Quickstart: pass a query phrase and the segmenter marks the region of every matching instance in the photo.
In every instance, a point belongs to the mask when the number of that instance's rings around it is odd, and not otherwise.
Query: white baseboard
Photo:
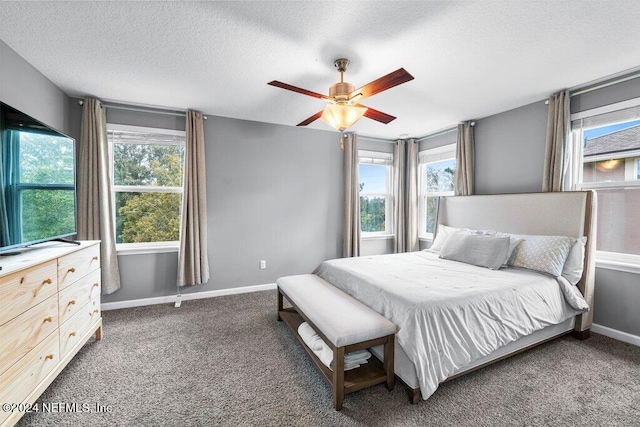
[[[186,293],[181,294],[181,300],[183,301],[231,295],[270,290],[276,289],[276,283],[266,284],[226,289],[209,291]],[[158,297],[103,303],[101,305],[101,310],[103,311],[160,304],[166,304],[175,303],[177,299],[175,294],[171,296]]]
[[[607,336],[612,338],[638,346],[640,346],[640,336],[635,335],[614,329],[603,326],[596,324],[592,324],[591,329],[592,332]]]

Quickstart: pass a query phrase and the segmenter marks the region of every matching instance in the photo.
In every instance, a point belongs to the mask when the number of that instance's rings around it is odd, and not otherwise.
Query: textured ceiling
[[[362,118],[352,129],[364,135],[395,138],[402,134],[419,136],[455,125],[458,121],[480,118],[546,98],[552,92],[640,66],[640,7],[637,1],[547,1],[297,2],[0,2],[0,38],[69,95],[95,97],[140,104],[199,110],[209,114],[292,126],[325,107],[323,101],[266,85],[273,79],[325,94],[339,78],[332,61],[342,56],[352,60],[345,79],[358,87],[403,66],[416,79],[368,99],[365,104],[399,118],[387,125]],[[318,121],[309,127],[327,130],[326,124]]]

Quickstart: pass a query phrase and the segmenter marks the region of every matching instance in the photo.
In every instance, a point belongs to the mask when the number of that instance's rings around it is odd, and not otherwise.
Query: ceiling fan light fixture
[[[320,119],[327,124],[341,131],[343,131],[351,126],[363,116],[367,110],[367,108],[348,105],[334,104],[328,104],[325,108]]]

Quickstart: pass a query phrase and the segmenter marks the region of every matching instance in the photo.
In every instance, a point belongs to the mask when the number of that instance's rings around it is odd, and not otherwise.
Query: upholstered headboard
[[[585,256],[585,267],[582,279],[577,285],[590,307],[590,311],[576,317],[575,330],[581,332],[590,328],[593,317],[593,302],[595,263],[596,196],[592,191],[574,192],[532,193],[470,196],[439,197],[437,223],[454,227],[463,227],[481,230],[488,229],[519,234],[562,235],[572,237],[587,236]]]

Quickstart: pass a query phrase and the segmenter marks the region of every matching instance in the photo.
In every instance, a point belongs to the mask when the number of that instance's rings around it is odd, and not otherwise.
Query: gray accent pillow
[[[508,262],[510,266],[525,268],[549,274],[555,277],[561,276],[565,262],[572,247],[576,240],[566,236],[521,235],[512,234],[513,237],[523,239],[515,248]]]
[[[450,235],[440,250],[440,258],[457,261],[488,268],[495,270],[499,269],[508,260],[510,237],[501,237],[479,234],[470,234],[463,232],[458,232]]]

